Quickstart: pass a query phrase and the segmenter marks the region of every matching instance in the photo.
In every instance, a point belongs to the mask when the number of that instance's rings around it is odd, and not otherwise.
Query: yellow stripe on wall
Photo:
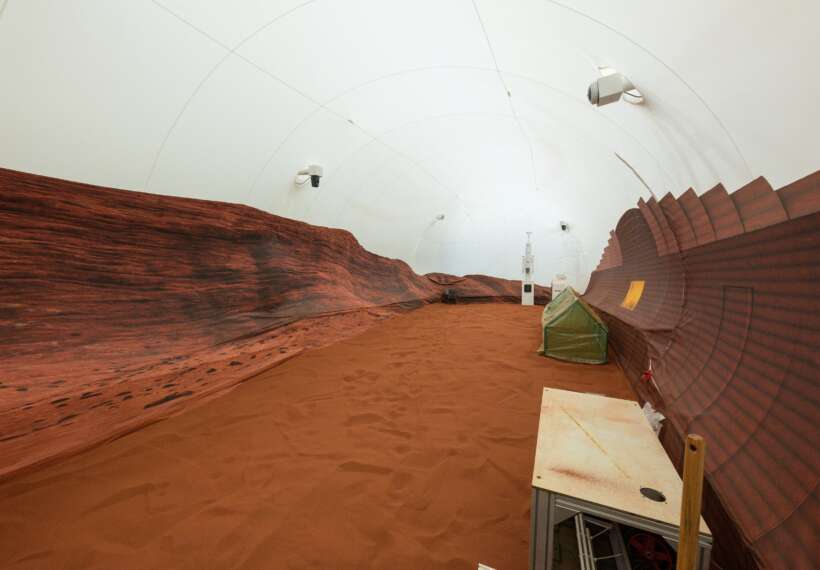
[[[641,280],[637,281],[631,281],[629,288],[621,304],[622,307],[628,310],[634,310],[641,298],[645,285],[645,281]]]

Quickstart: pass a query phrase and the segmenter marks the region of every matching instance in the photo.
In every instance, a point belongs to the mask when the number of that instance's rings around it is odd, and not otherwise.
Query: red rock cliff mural
[[[0,390],[0,476],[123,434],[212,396],[304,350],[334,342],[395,313],[440,299],[446,287],[454,290],[457,297],[482,300],[516,298],[520,283],[474,275],[444,286],[414,272],[403,262],[367,253],[350,233],[285,219],[243,206],[102,188],[0,169]],[[540,288],[539,297],[548,298],[548,291]]]
[[[668,418],[661,437],[672,459],[681,465],[685,433],[703,434],[708,444],[704,506],[706,518],[716,535],[715,557],[723,568],[814,568],[820,504],[818,484],[820,477],[820,431],[820,195],[820,172],[774,192],[762,177],[729,195],[721,185],[699,197],[691,190],[678,197],[640,203],[621,218],[585,295],[588,301],[603,311],[610,328],[611,347],[640,396],[662,410]],[[621,305],[633,281],[644,281],[644,291],[633,311]],[[641,379],[652,363],[652,379]]]

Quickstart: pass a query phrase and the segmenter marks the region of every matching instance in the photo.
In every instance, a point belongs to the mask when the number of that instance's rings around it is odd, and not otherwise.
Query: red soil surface
[[[431,305],[379,324],[360,335],[301,355],[265,372],[223,396],[63,462],[16,477],[0,485],[0,566],[16,568],[475,568],[480,561],[503,570],[527,568],[531,472],[542,386],[551,386],[634,399],[627,380],[616,366],[573,365],[537,356],[540,308],[501,304],[463,306]]]

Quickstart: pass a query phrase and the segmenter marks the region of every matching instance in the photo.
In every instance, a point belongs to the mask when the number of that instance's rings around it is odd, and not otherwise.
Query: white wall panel
[[[246,201],[247,191],[264,165],[272,149],[277,147],[317,107],[298,94],[240,58],[231,55],[210,77],[187,107],[172,131],[162,151],[147,190],[164,194],[175,194],[214,199],[232,197],[232,201]]]
[[[121,0],[90,0],[66,2],[43,0],[8,1],[0,25],[0,166],[103,185],[141,190],[160,146],[174,119],[204,75],[221,57],[223,51],[148,2]]]

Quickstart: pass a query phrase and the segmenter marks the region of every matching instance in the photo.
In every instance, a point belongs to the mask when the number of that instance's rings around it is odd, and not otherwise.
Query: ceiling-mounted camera
[[[611,68],[600,68],[602,76],[591,83],[588,88],[587,95],[588,100],[591,104],[599,107],[619,101],[623,95],[625,101],[634,104],[638,104],[643,103],[643,95],[635,87],[627,77]]]
[[[320,180],[323,175],[323,169],[321,165],[312,164],[297,172],[296,184],[300,186],[304,185],[309,178],[312,187],[317,188],[320,186]]]

